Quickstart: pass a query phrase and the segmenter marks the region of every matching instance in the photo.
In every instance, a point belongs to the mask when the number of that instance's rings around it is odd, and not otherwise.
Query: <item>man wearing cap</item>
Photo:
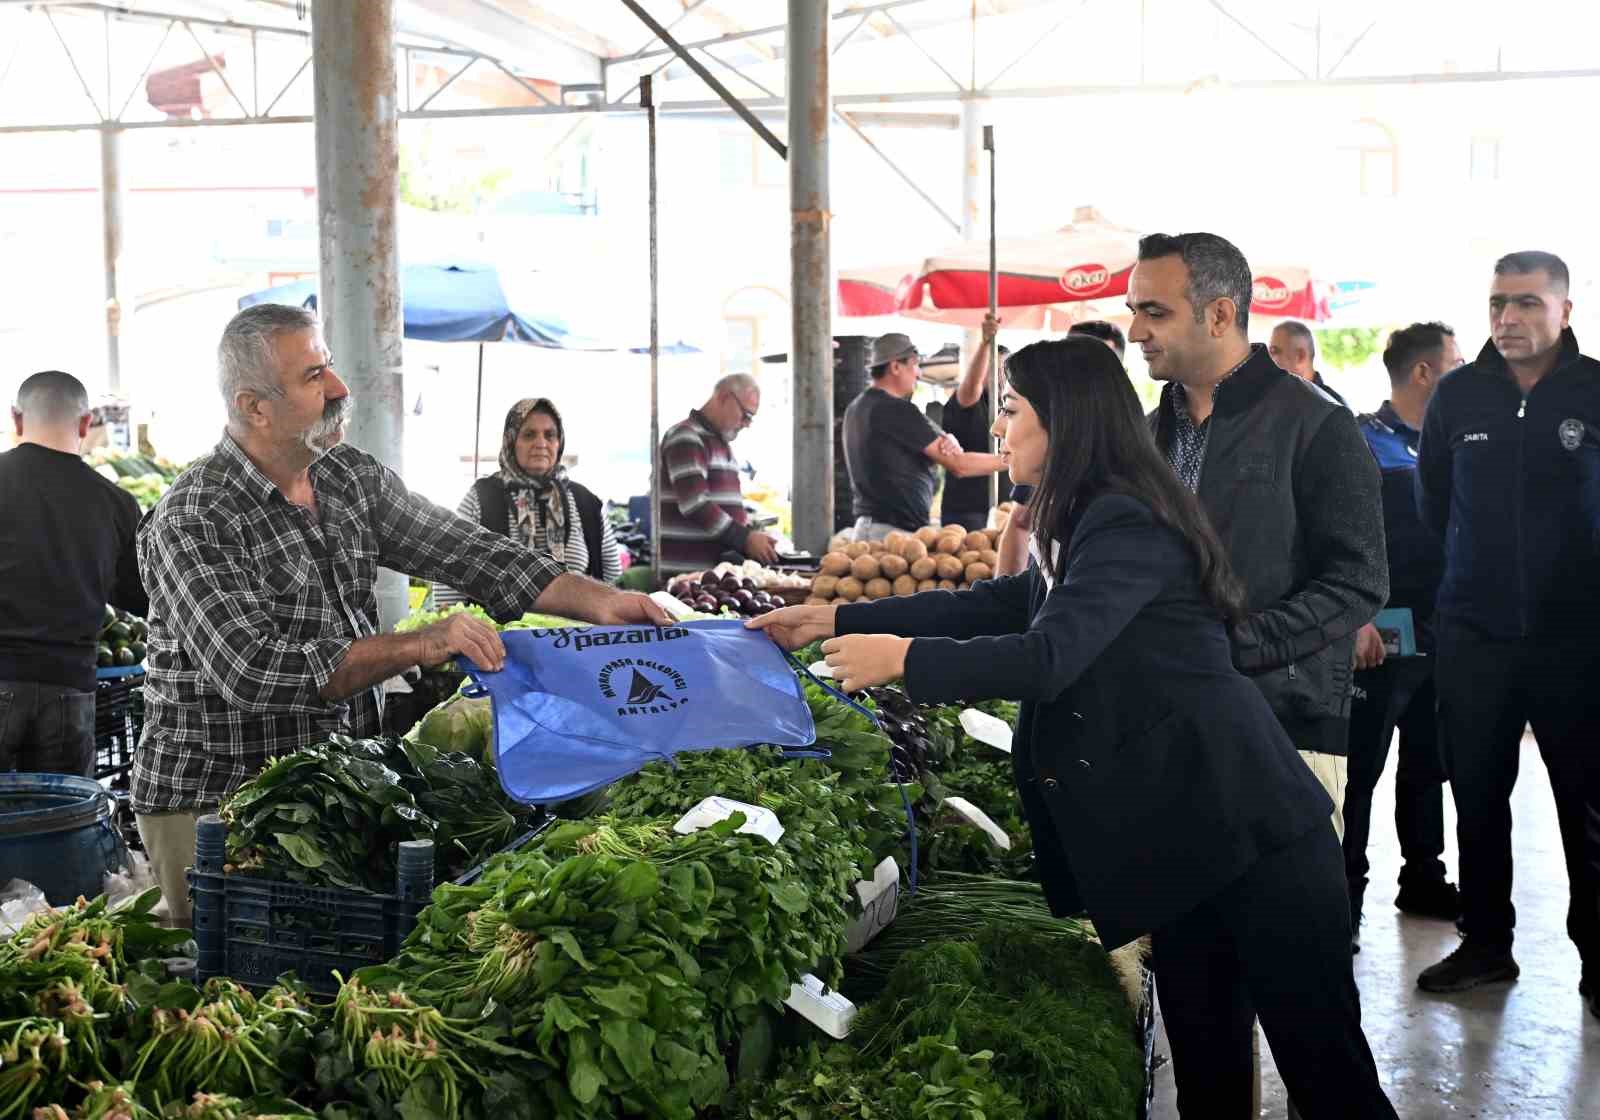
[[[875,340],[871,357],[872,384],[847,408],[844,418],[844,447],[851,480],[856,540],[879,540],[895,529],[913,531],[928,523],[940,465],[955,478],[976,477],[998,472],[1004,464],[994,453],[963,451],[910,401],[919,375],[920,355],[907,335],[892,332]]]

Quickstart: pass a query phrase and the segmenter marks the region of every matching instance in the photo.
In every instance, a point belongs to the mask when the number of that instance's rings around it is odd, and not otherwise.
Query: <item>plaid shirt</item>
[[[375,585],[379,565],[464,588],[491,609],[513,614],[530,608],[543,589],[564,570],[556,563],[409,493],[398,475],[358,449],[342,444],[312,463],[309,472],[318,512],[290,503],[227,434],[214,451],[185,472],[142,526],[137,540],[141,571],[150,599],[145,731],[134,761],[130,796],[135,812],[146,813],[213,808],[274,757],[341,731],[361,737],[379,732],[381,711],[376,687],[334,704],[318,696],[355,641],[378,633]]]

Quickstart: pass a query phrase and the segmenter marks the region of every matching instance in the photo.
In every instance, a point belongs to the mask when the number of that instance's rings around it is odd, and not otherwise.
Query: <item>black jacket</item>
[[[1600,362],[1582,355],[1571,329],[1563,332],[1558,365],[1525,398],[1501,356],[1490,341],[1474,361],[1443,378],[1425,414],[1418,456],[1418,503],[1424,522],[1445,541],[1446,566],[1437,604],[1443,621],[1464,624],[1495,640],[1589,636],[1600,619],[1600,571],[1594,542],[1600,522],[1600,446],[1594,433],[1600,422]]]
[[[1197,494],[1245,587],[1250,615],[1231,632],[1235,665],[1257,684],[1299,749],[1343,755],[1346,749],[1355,632],[1378,614],[1389,594],[1378,469],[1352,413],[1303,380],[1278,368],[1258,343],[1247,361],[1217,388]],[[1161,451],[1169,451],[1174,422],[1170,391],[1150,419]]]
[[[937,592],[842,606],[836,614],[838,633],[879,632],[914,637],[906,660],[905,688],[919,703],[1000,697],[1022,700],[1013,759],[1047,897],[1057,915],[1088,911],[1106,948],[1115,948],[1184,914],[1232,882],[1257,860],[1327,822],[1332,806],[1256,689],[1233,669],[1225,627],[1198,587],[1194,557],[1178,534],[1157,524],[1143,503],[1113,494],[1089,503],[1067,544],[1065,577],[1052,591],[1036,568],[1018,576],[981,582],[966,592]]]

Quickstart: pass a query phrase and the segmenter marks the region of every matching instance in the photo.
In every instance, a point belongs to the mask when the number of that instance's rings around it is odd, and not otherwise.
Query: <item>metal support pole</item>
[[[981,189],[984,154],[984,120],[987,116],[988,102],[980,98],[969,98],[961,101],[961,126],[963,139],[961,234],[963,241],[975,241],[981,236],[983,216],[986,208]],[[982,332],[976,329],[968,329],[963,336],[961,371],[963,375],[982,342]],[[990,507],[997,503],[991,496]],[[989,393],[991,404],[994,395]]]
[[[122,183],[120,160],[121,129],[105,125],[100,131],[102,184],[101,191],[103,222],[103,251],[105,294],[105,320],[108,391],[114,395],[121,393],[120,346],[121,318],[118,272],[119,262],[122,255],[125,193]]]
[[[669,483],[661,450],[659,394],[659,321],[657,115],[653,94],[653,77],[645,76],[640,79],[640,99],[647,121],[648,257],[650,303],[649,334],[651,426],[650,430],[652,475],[650,516],[652,583],[662,582],[661,552],[661,489]]]
[[[991,315],[997,315],[997,295],[996,180],[994,127],[986,124],[983,128],[983,147],[989,154],[989,311]],[[989,411],[992,429],[997,422],[1001,385],[1001,374],[997,335],[989,347],[990,377],[990,394]],[[989,474],[989,502],[991,509],[998,505],[998,474]]]
[[[793,536],[798,548],[820,554],[834,531],[832,292],[828,145],[830,113],[828,27],[828,6],[811,0],[788,0],[787,60],[788,158],[791,212],[791,292],[794,431],[792,492]]]
[[[481,454],[480,448],[483,393],[484,342],[478,343],[475,415],[472,466],[474,482],[481,476],[480,466]]]
[[[398,132],[394,0],[368,0],[354,4],[336,0],[316,0],[313,11],[312,43],[320,253],[320,305],[326,338],[338,369],[357,402],[348,433],[350,442],[398,472],[403,468],[402,310],[397,239]],[[407,581],[401,574],[380,568],[377,595],[381,627],[388,630],[407,613]]]

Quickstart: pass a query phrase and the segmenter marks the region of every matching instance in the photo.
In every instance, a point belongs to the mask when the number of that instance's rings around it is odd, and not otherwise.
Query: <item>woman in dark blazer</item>
[[[1010,358],[1008,391],[997,428],[1013,480],[1033,485],[1034,565],[1021,575],[982,582],[965,593],[938,591],[869,603],[787,608],[750,622],[790,649],[824,637],[827,661],[848,690],[903,679],[909,695],[924,703],[1011,697],[1022,701],[1013,765],[1047,896],[1057,915],[1088,912],[1108,950],[1151,932],[1153,966],[1171,1044],[1180,1113],[1209,1120],[1242,1120],[1252,1109],[1252,1016],[1259,1016],[1287,1088],[1306,1120],[1393,1117],[1362,1030],[1349,946],[1349,910],[1339,844],[1330,823],[1331,802],[1300,759],[1257,689],[1233,669],[1225,624],[1242,612],[1242,596],[1219,542],[1192,495],[1178,483],[1155,446],[1125,371],[1102,342],[1070,338],[1031,345]]]

